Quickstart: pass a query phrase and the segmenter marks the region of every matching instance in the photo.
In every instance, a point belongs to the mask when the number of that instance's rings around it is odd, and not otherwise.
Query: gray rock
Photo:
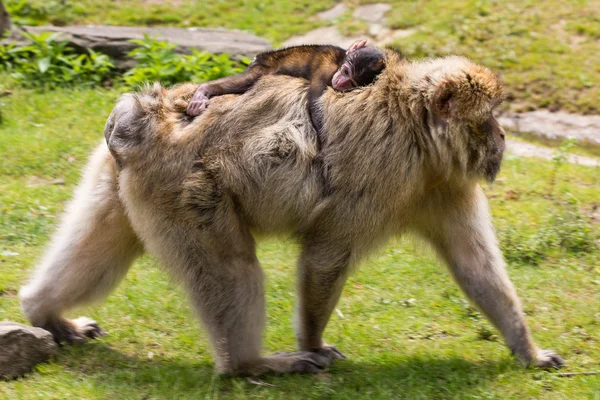
[[[121,67],[131,66],[133,61],[125,58],[128,53],[138,46],[129,41],[133,39],[142,39],[145,35],[177,45],[175,50],[180,53],[189,54],[192,49],[214,53],[229,53],[233,58],[246,57],[252,57],[261,52],[271,49],[271,42],[245,32],[235,30],[192,28],[153,27],[92,26],[71,26],[67,27],[42,26],[38,27],[25,27],[26,31],[37,34],[44,32],[60,32],[59,38],[69,41],[71,45],[81,52],[85,49],[89,49],[106,54],[114,58]],[[13,35],[8,41],[20,40]]]
[[[0,378],[7,379],[15,378],[21,376],[30,371],[37,364],[43,362],[56,355],[58,351],[51,333],[43,329],[29,326],[9,321],[0,322]]]
[[[537,110],[532,112],[518,113],[507,112],[498,118],[499,122],[506,128],[514,131],[531,133],[552,140],[572,138],[582,142],[586,142],[592,145],[600,146],[600,116],[591,116],[571,114],[564,112],[551,112],[547,110]]]
[[[344,37],[334,25],[330,27],[325,27],[316,29],[299,36],[295,36],[289,39],[282,44],[283,47],[307,44],[331,44],[346,48],[348,47],[357,40],[365,38],[361,36],[349,37]]]
[[[343,3],[339,3],[335,5],[335,6],[328,10],[321,12],[317,14],[317,19],[324,21],[334,20],[335,19],[340,17],[345,14],[348,10],[348,7]]]
[[[386,3],[376,3],[357,7],[353,13],[353,17],[372,23],[382,23],[386,12],[391,9],[391,5]]]
[[[404,38],[412,35],[418,31],[415,29],[400,29],[392,30],[387,28],[383,28],[376,36],[376,42],[377,46],[383,47],[391,44],[395,41],[400,38]]]

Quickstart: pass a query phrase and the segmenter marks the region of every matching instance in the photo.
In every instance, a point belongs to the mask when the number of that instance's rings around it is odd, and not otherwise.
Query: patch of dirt
[[[507,146],[507,151],[518,156],[531,157],[536,157],[548,160],[552,160],[556,152],[556,150],[518,141],[515,141],[507,138],[506,142]],[[596,158],[576,155],[572,154],[567,154],[567,161],[570,163],[588,166],[595,166],[600,167],[600,159]]]
[[[390,10],[392,6],[386,3],[376,3],[357,7],[354,11],[353,17],[370,23],[382,23],[386,13]]]
[[[340,17],[348,11],[348,7],[343,3],[339,3],[330,9],[319,13],[316,16],[318,20],[326,21],[330,21]]]
[[[384,23],[385,14],[391,9],[391,5],[386,3],[378,3],[355,7],[352,16],[354,19],[363,21],[368,23],[368,37],[374,45],[382,47],[391,43],[396,39],[409,36],[415,33],[417,29],[403,29],[393,30],[386,27]],[[364,39],[364,36],[355,36],[349,37],[342,34],[336,26],[329,26],[310,31],[305,34],[293,37],[284,42],[282,46],[292,46],[304,44],[333,44],[345,48],[349,46],[357,40]],[[339,3],[332,8],[317,14],[317,19],[320,20],[332,21],[344,15],[349,9],[345,4]]]
[[[5,297],[14,297],[17,295],[18,291],[18,290],[10,288],[5,288],[7,289],[0,289],[0,296]]]
[[[393,30],[385,28],[375,36],[376,41],[376,45],[382,47],[386,46],[392,43],[397,39],[407,37],[412,35],[417,32],[417,29],[399,29]]]
[[[307,44],[333,44],[344,48],[348,47],[357,40],[365,38],[363,37],[347,37],[342,35],[336,26],[330,26],[316,29],[308,32],[306,34],[292,37],[281,44],[283,47]]]
[[[560,111],[556,112],[551,112],[547,110],[538,110],[534,111],[521,113],[506,112],[497,119],[505,128],[522,132],[528,132],[551,140],[573,138],[578,141],[591,143],[600,146],[600,116],[591,116],[572,114]]]
[[[36,176],[32,176],[26,179],[27,185],[27,186],[32,187],[42,186],[49,185],[65,185],[65,183],[64,179],[60,178],[53,179],[51,180],[43,178]]]

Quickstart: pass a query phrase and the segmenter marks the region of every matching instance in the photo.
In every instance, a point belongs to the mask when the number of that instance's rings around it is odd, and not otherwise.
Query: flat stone
[[[29,326],[9,321],[0,322],[0,378],[5,379],[9,379],[19,377],[29,372],[37,364],[45,361],[54,356],[58,353],[57,345],[54,341],[51,333],[43,329]]]
[[[139,45],[129,42],[133,39],[143,39],[145,35],[161,40],[165,40],[177,46],[175,50],[180,53],[189,54],[192,49],[218,54],[223,53],[229,53],[233,58],[246,57],[252,57],[259,53],[266,51],[272,48],[271,42],[243,31],[220,29],[159,27],[132,27],[91,25],[89,26],[80,26],[58,27],[53,26],[25,27],[26,31],[38,34],[44,32],[60,32],[59,38],[66,40],[79,51],[89,49],[109,55],[117,61],[126,60],[126,55]],[[14,36],[2,42],[20,40]]]
[[[381,24],[376,23],[374,24],[369,25],[368,32],[369,36],[373,37],[377,37],[383,33],[384,33],[388,30]]]
[[[340,17],[348,11],[348,7],[343,3],[339,3],[335,5],[335,6],[328,10],[318,13],[316,16],[318,20],[326,21],[330,21]]]
[[[506,147],[508,152],[521,157],[534,157],[548,160],[552,160],[555,156],[558,150],[549,148],[534,145],[534,144],[517,141],[508,138],[506,141]],[[592,157],[582,156],[571,154],[567,154],[566,157],[568,163],[596,167],[600,167],[600,159]]]
[[[387,45],[393,43],[396,39],[403,38],[410,36],[418,31],[415,29],[402,29],[392,30],[384,28],[376,35],[376,42],[377,46],[381,46],[382,47]]]
[[[374,4],[370,4],[357,7],[354,12],[353,17],[372,23],[382,23],[386,12],[391,9],[391,5],[386,3],[376,3]]]
[[[594,145],[600,145],[600,116],[591,116],[572,114],[564,112],[551,112],[547,110],[537,110],[532,112],[518,113],[506,112],[497,119],[505,128],[521,132],[526,132],[550,139],[560,139],[573,138],[579,141],[588,142]]]
[[[310,31],[303,35],[293,37],[289,39],[282,44],[284,47],[308,44],[331,44],[339,46],[343,48],[347,48],[357,40],[364,39],[364,37],[344,37],[339,31],[337,27],[333,26],[329,27],[320,28]]]

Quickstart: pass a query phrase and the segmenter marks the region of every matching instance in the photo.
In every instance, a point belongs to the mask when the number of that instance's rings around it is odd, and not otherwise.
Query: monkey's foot
[[[289,373],[317,373],[322,371],[332,363],[333,359],[326,354],[319,354],[318,352],[304,351],[289,353],[278,353],[265,357],[267,363],[267,367],[273,372],[282,374]]]
[[[284,374],[295,373],[318,373],[324,370],[338,357],[333,356],[333,351],[326,354],[321,354],[315,351],[301,351],[299,352],[289,353],[281,352],[260,358],[260,360],[241,367],[232,373],[235,375],[249,375],[253,376],[262,375],[268,373]]]
[[[346,356],[334,346],[332,345],[324,344],[321,348],[313,350],[312,351],[320,355],[330,358],[332,361],[338,359],[346,359]]]
[[[535,358],[532,363],[535,367],[548,369],[553,368],[557,369],[561,367],[564,363],[563,359],[557,354],[551,350],[538,350]]]
[[[107,334],[97,323],[96,321],[86,317],[80,317],[73,320],[60,319],[54,320],[41,327],[51,332],[54,338],[57,343],[66,343],[71,344],[84,342],[88,338],[98,338]]]

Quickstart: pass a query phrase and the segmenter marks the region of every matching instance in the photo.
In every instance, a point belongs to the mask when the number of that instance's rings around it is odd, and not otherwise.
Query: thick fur
[[[391,236],[411,231],[430,241],[467,295],[502,333],[510,349],[523,361],[542,367],[559,367],[563,361],[553,352],[539,350],[530,336],[516,292],[507,275],[491,222],[486,199],[478,184],[479,179],[493,180],[501,164],[505,136],[492,115],[493,107],[503,99],[502,86],[490,71],[459,57],[409,63],[390,51],[386,68],[373,85],[347,93],[326,90],[320,101],[327,138],[320,150],[307,110],[307,81],[281,76],[265,76],[247,94],[216,97],[206,113],[191,122],[184,117],[185,107],[195,88],[192,84],[166,90],[157,85],[122,97],[106,123],[105,136],[113,158],[107,157],[107,146],[100,146],[67,216],[67,222],[31,283],[22,289],[23,309],[33,323],[51,329],[58,341],[70,338],[62,332],[81,333],[81,329],[60,316],[66,309],[110,291],[140,250],[140,243],[186,285],[189,295],[212,340],[218,371],[230,374],[258,374],[270,371],[282,373],[321,370],[343,354],[323,342],[322,335],[351,267]],[[256,257],[253,233],[293,233],[303,245],[298,267],[298,302],[297,319],[298,353],[260,356],[261,338],[264,322],[264,294],[262,272]],[[110,246],[126,233],[131,242],[126,253],[122,244]],[[109,213],[120,216],[109,221],[98,217]],[[55,301],[53,306],[44,306],[49,295]],[[92,172],[103,173],[100,181]]]

